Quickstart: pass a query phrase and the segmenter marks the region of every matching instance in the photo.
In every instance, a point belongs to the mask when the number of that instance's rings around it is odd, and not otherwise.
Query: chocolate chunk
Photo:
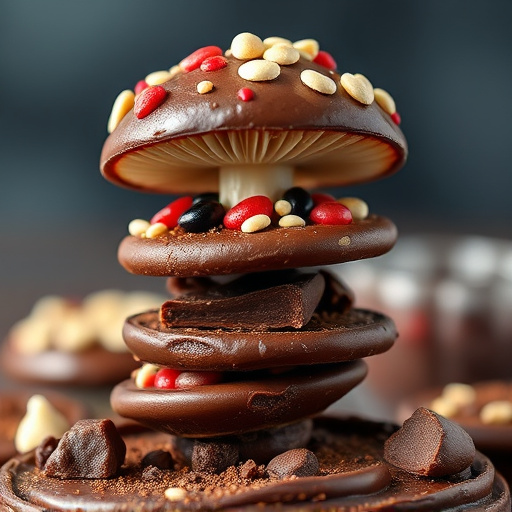
[[[394,433],[385,443],[384,458],[390,463],[406,471],[424,476],[441,477],[455,474],[461,472],[472,464],[475,456],[475,447],[472,439],[460,426],[426,408],[419,408],[404,423],[401,429]]]
[[[38,469],[43,469],[49,457],[53,452],[56,448],[58,444],[58,440],[52,436],[48,436],[43,440],[35,450],[35,464]]]
[[[240,469],[240,473],[241,477],[247,479],[251,480],[257,477],[259,472],[258,465],[251,458],[244,463]]]
[[[234,465],[238,462],[239,456],[238,448],[235,444],[221,441],[205,441],[195,440],[192,452],[192,470],[197,472],[220,473],[230,466]]]
[[[89,479],[100,478],[108,478],[116,475],[124,461],[126,447],[124,442],[112,421],[107,419],[99,420],[88,419],[79,421],[68,431],[64,435],[53,452],[48,459],[45,466],[45,472],[47,476],[64,479],[83,478]]]
[[[154,450],[145,455],[141,462],[142,466],[145,467],[153,466],[161,470],[173,469],[173,460],[172,456],[169,452],[162,450]]]
[[[267,466],[267,473],[272,477],[281,479],[288,478],[292,476],[303,477],[313,476],[317,474],[319,470],[319,463],[316,455],[312,452],[304,448],[300,448],[287,451],[273,458]]]
[[[354,292],[349,287],[330,272],[324,270],[319,271],[325,280],[325,289],[319,305],[318,310],[330,313],[342,313],[351,308],[354,301]]]
[[[161,308],[161,322],[168,327],[192,327],[261,329],[290,327],[299,328],[308,323],[324,292],[324,279],[321,274],[303,273],[292,271],[283,271],[248,274],[228,283],[210,287],[203,292],[191,293],[165,302]]]

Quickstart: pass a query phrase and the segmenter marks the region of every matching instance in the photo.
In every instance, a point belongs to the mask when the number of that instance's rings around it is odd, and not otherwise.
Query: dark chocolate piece
[[[38,469],[44,469],[46,463],[49,457],[55,450],[58,444],[58,440],[52,436],[48,436],[41,442],[35,450],[35,464]]]
[[[245,461],[240,469],[240,473],[241,477],[250,480],[252,480],[258,477],[261,477],[260,469],[258,465],[256,464],[254,460],[250,459]]]
[[[94,479],[109,478],[116,475],[124,461],[126,450],[125,444],[112,421],[107,419],[99,420],[88,419],[79,421],[68,431],[64,435],[46,462],[44,471],[47,476],[62,479],[75,479],[79,478]]]
[[[321,274],[290,272],[276,272],[256,273],[243,276],[229,283],[211,287],[203,293],[188,294],[165,302],[161,307],[161,321],[167,327],[230,328],[260,329],[293,327],[299,328],[308,323],[323,294],[325,286],[324,278]]]
[[[230,466],[236,465],[239,459],[239,451],[237,445],[229,442],[213,440],[196,440],[193,446],[191,460],[193,471],[219,474]]]
[[[306,477],[318,475],[319,467],[319,463],[315,454],[309,450],[303,448],[299,449],[289,450],[273,458],[268,464],[266,470],[269,475],[274,478],[283,479],[289,478],[293,476],[300,477]]]
[[[475,456],[475,447],[472,439],[459,425],[425,408],[419,408],[404,422],[403,426],[386,441],[384,456],[388,462],[406,471],[424,476],[439,477],[453,475],[462,471],[471,465]]]
[[[384,254],[392,248],[397,238],[396,226],[384,217],[371,215],[366,219],[342,226],[317,225],[300,228],[270,228],[256,233],[246,233],[228,229],[200,234],[186,233],[178,229],[155,238],[126,237],[119,246],[118,255],[119,261],[128,272],[142,275],[188,277],[226,275],[262,271],[327,265],[374,257]]]
[[[173,460],[172,455],[168,451],[162,450],[155,450],[146,454],[142,460],[141,463],[143,467],[147,467],[152,466],[158,469],[163,470],[171,469],[173,466]]]
[[[322,269],[320,272],[324,278],[325,282],[325,288],[318,309],[320,311],[324,311],[328,313],[342,313],[348,310],[352,307],[355,298],[354,293],[350,288],[331,272]]]

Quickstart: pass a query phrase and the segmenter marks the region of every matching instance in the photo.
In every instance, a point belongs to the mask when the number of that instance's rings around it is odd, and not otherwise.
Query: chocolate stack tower
[[[120,414],[181,437],[214,439],[256,432],[268,438],[268,429],[288,429],[329,407],[363,379],[367,368],[360,359],[389,349],[397,335],[391,320],[377,313],[353,309],[351,293],[328,272],[303,268],[383,255],[393,246],[397,230],[388,219],[368,214],[361,199],[342,204],[324,194],[310,195],[302,186],[340,185],[374,179],[398,169],[406,159],[406,141],[397,125],[391,98],[381,89],[379,106],[370,83],[363,75],[335,74],[330,56],[314,47],[315,41],[265,43],[248,33],[236,37],[227,58],[215,47],[202,48],[180,63],[178,72],[162,84],[143,89],[136,98],[134,111],[125,116],[106,141],[102,156],[102,171],[108,179],[126,186],[147,191],[199,193],[197,197],[182,197],[154,217],[151,223],[121,242],[119,260],[128,271],[138,274],[168,277],[171,290],[183,283],[183,294],[165,303],[159,311],[145,312],[128,319],[123,336],[130,350],[144,363],[143,374],[156,373],[156,385],[141,376],[118,385],[112,393],[112,407]],[[305,446],[309,437],[303,434],[291,447]],[[270,444],[264,458],[275,456]],[[227,276],[221,283],[210,276]],[[211,84],[204,94],[200,84]],[[248,455],[267,463],[256,453]],[[204,193],[219,189],[219,195]]]

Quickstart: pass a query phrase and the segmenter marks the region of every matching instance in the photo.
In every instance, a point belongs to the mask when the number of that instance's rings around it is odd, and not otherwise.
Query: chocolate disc
[[[210,437],[236,434],[283,425],[302,419],[322,411],[343,396],[366,376],[366,364],[362,361],[355,362],[326,365],[305,366],[277,375],[259,373],[255,375],[251,372],[243,376],[244,380],[172,390],[150,388],[138,389],[132,380],[124,381],[115,387],[111,396],[112,407],[118,414],[138,421],[153,428],[185,437]]]
[[[130,317],[125,323],[123,336],[129,349],[143,361],[178,369],[225,371],[257,369],[285,366],[340,362],[353,360],[384,352],[391,347],[397,335],[394,323],[386,316],[366,310],[352,309],[342,314],[331,314],[324,319],[318,314],[305,326],[298,330],[235,330],[184,328],[166,328],[159,322],[157,310]]]
[[[379,256],[389,251],[396,241],[397,231],[393,223],[385,217],[373,215],[366,219],[342,226],[319,225],[293,228],[271,228],[255,234],[226,229],[218,231],[198,234],[176,230],[153,239],[128,236],[121,242],[118,253],[119,260],[125,269],[134,274],[157,276],[175,276],[182,277],[235,274],[259,271],[327,265]]]

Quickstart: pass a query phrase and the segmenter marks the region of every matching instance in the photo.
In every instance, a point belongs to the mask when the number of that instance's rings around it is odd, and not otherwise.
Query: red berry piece
[[[135,86],[134,91],[135,95],[137,95],[141,93],[142,91],[148,87],[148,85],[145,80],[139,80]]]
[[[207,46],[198,49],[194,52],[181,61],[179,65],[181,69],[185,72],[189,72],[194,70],[200,67],[203,61],[210,57],[223,55],[222,49],[216,46]]]
[[[310,218],[311,221],[316,224],[333,225],[346,225],[352,223],[352,215],[349,209],[343,205],[337,202],[325,202],[327,203],[322,203],[317,206],[311,211]]]
[[[222,380],[222,373],[213,371],[183,371],[177,378],[175,382],[176,389],[181,389],[191,387],[216,384]]]
[[[142,119],[151,113],[162,104],[167,96],[167,91],[161,86],[152,86],[145,89],[135,98],[134,111],[135,116],[139,119]]]
[[[273,210],[273,203],[267,196],[259,195],[244,199],[228,211],[224,217],[223,223],[226,228],[231,229],[240,230],[244,221],[258,214],[263,214],[271,217]]]
[[[227,60],[224,56],[220,55],[210,57],[206,58],[200,65],[200,69],[207,72],[219,70],[227,66]]]
[[[156,388],[163,389],[176,389],[176,380],[180,374],[180,371],[168,368],[164,368],[159,370],[155,376],[154,385]]]
[[[395,124],[400,125],[401,123],[401,117],[398,112],[396,112],[391,115],[392,122],[393,121]]]
[[[250,101],[254,98],[254,92],[249,88],[243,88],[238,91],[237,96],[239,99],[245,102]]]
[[[166,225],[168,229],[172,229],[178,225],[178,221],[182,214],[190,208],[193,200],[192,196],[186,196],[179,198],[169,204],[153,216],[150,222],[151,224],[162,223]]]
[[[337,64],[331,54],[325,51],[320,50],[317,55],[313,61],[314,62],[330,70],[334,70],[337,68]]]
[[[318,206],[320,204],[327,202],[334,202],[337,200],[331,194],[323,193],[312,193],[311,196],[314,206]]]

